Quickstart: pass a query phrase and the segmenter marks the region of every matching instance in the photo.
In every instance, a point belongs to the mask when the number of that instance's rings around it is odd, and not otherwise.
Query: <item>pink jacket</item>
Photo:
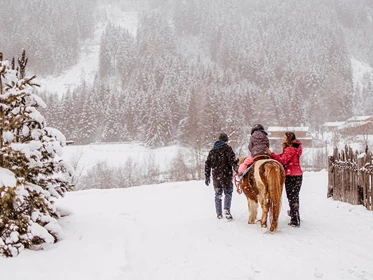
[[[249,156],[245,158],[244,162],[241,164],[240,165],[238,170],[238,174],[242,174],[247,168],[249,165],[253,163],[253,158],[250,154]]]

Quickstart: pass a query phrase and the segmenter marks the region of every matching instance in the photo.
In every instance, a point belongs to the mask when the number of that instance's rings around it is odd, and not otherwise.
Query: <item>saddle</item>
[[[260,155],[255,155],[257,156],[253,157],[254,162],[253,165],[256,161],[266,159],[270,159],[270,156],[266,154],[258,154]]]
[[[259,191],[256,185],[254,178],[254,168],[257,161],[265,159],[270,159],[270,157],[269,155],[259,154],[261,155],[256,155],[253,159],[254,161],[250,167],[250,168],[246,175],[248,186],[246,186],[248,194],[248,196],[252,199],[256,198],[256,197],[259,193]]]
[[[255,183],[254,180],[254,168],[257,161],[266,159],[270,159],[270,156],[265,154],[260,154],[253,157],[253,162],[247,175],[249,179],[249,182],[253,187]]]
[[[255,164],[256,161],[266,159],[270,159],[270,156],[269,155],[259,154],[261,155],[256,155],[253,159],[253,163],[248,167],[242,175],[243,178],[248,176],[249,172],[249,171],[253,170],[253,168]]]

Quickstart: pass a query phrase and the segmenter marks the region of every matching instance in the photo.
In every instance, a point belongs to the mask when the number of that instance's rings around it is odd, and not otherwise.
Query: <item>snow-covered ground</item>
[[[300,195],[301,203],[301,228],[292,228],[287,225],[287,201],[284,195],[278,231],[272,234],[264,231],[257,224],[251,225],[247,224],[248,216],[245,197],[234,192],[232,208],[233,221],[221,220],[216,219],[214,211],[214,193],[212,187],[206,187],[202,181],[181,182],[112,190],[92,190],[69,193],[57,203],[60,207],[73,213],[59,220],[65,235],[64,239],[56,244],[47,246],[41,251],[25,251],[15,258],[0,258],[1,279],[19,280],[23,279],[38,280],[48,279],[95,280],[110,280],[129,279],[134,280],[163,279],[248,279],[265,280],[276,279],[299,280],[317,279],[336,280],[373,279],[373,212],[368,211],[362,206],[354,206],[326,198],[327,172],[306,173]]]

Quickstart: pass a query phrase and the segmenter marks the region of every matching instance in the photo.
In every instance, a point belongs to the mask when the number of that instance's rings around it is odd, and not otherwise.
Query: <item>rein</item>
[[[241,177],[237,175],[239,174],[235,174],[233,177],[233,181],[236,187],[236,190],[238,194],[241,194],[242,192],[242,190],[238,184],[239,183],[241,179],[238,177]]]

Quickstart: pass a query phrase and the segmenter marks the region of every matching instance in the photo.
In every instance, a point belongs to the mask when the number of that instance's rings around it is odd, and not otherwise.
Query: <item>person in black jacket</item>
[[[219,140],[214,143],[213,149],[211,149],[205,162],[205,184],[208,186],[210,182],[211,169],[212,173],[213,184],[215,192],[215,206],[218,220],[222,218],[222,196],[224,191],[224,214],[227,219],[231,219],[233,218],[230,212],[233,189],[233,183],[232,181],[233,171],[238,169],[237,162],[232,148],[227,144],[228,140],[227,134],[223,133],[219,134]]]

